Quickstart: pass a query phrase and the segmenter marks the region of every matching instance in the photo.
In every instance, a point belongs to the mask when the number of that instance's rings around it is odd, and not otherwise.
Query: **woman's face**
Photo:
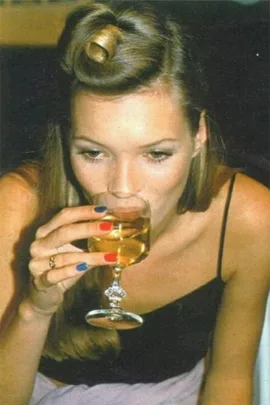
[[[201,140],[200,133],[195,138],[191,137],[185,117],[174,98],[166,92],[159,89],[113,98],[99,97],[86,92],[80,92],[73,98],[72,113],[72,131],[70,149],[72,166],[74,173],[86,196],[90,197],[94,194],[106,191],[117,191],[137,193],[149,202],[151,207],[153,229],[165,226],[177,214],[177,204],[186,184],[191,161]]]

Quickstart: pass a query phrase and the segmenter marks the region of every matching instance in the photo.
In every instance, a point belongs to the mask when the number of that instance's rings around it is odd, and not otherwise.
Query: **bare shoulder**
[[[32,163],[24,165],[13,171],[6,173],[0,179],[0,192],[1,196],[0,203],[0,209],[2,213],[2,219],[4,211],[15,214],[23,214],[22,221],[27,221],[28,218],[33,218],[37,212],[38,206],[38,195],[37,191],[39,174],[39,168],[38,164]]]
[[[242,204],[245,209],[244,213],[246,212],[251,219],[259,219],[262,215],[265,221],[266,218],[265,215],[268,214],[268,220],[269,218],[269,211],[270,193],[268,188],[262,184],[255,180],[241,173],[236,174],[235,187],[235,192],[237,199]]]
[[[253,179],[243,174],[239,173],[236,176],[233,194],[232,207],[232,217],[240,232],[242,231],[246,237],[255,239],[258,235],[263,243],[263,237],[269,237],[270,227],[270,191],[265,186]]]
[[[237,173],[233,190],[231,203],[226,234],[228,257],[230,261],[230,267],[244,276],[248,274],[249,278],[255,274],[260,275],[266,280],[270,280],[269,266],[270,262],[269,244],[270,236],[270,193],[268,188],[251,178],[241,173]],[[227,195],[229,184],[229,179],[223,186],[221,192]]]
[[[4,322],[11,312],[27,279],[26,273],[24,269],[29,257],[29,246],[34,230],[34,224],[37,217],[38,209],[38,195],[37,191],[38,177],[38,169],[32,165],[25,165],[14,171],[7,173],[0,178],[0,192],[1,196],[0,203],[0,213],[1,219],[0,236],[1,240],[0,249],[0,287],[1,291],[0,302],[0,317]]]

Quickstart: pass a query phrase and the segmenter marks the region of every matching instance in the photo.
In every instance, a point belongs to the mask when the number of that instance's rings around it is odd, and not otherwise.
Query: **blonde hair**
[[[203,211],[207,209],[214,195],[213,186],[219,160],[216,153],[218,149],[217,139],[212,129],[212,121],[207,117],[206,86],[191,36],[165,12],[166,4],[162,14],[159,10],[160,1],[152,3],[142,2],[119,2],[92,3],[78,9],[69,16],[58,44],[60,64],[58,109],[44,147],[44,154],[40,185],[40,194],[42,198],[42,213],[44,220],[63,207],[84,204],[84,198],[74,177],[69,163],[68,140],[71,124],[71,98],[81,89],[104,96],[117,96],[149,88],[158,82],[163,83],[177,91],[180,102],[179,107],[184,108],[192,136],[196,134],[202,112],[206,112],[206,123],[208,127],[208,139],[198,155],[193,159],[186,187],[179,199],[179,214],[188,210]],[[54,318],[49,333],[44,354],[59,360],[68,357],[83,357],[96,358],[106,352],[119,353],[119,342],[116,332],[91,328],[82,321],[78,325],[74,320],[75,307],[84,308],[83,299],[89,299],[91,289],[95,298],[93,306],[98,305],[98,295],[100,276],[98,269],[92,276],[86,276],[66,294],[63,305]],[[87,294],[82,293],[87,288]]]
[[[98,63],[104,63],[109,60],[113,58],[115,54],[118,41],[121,37],[121,30],[117,27],[109,24],[101,30],[87,41],[84,47],[85,52],[88,57],[92,60]]]
[[[64,301],[53,317],[43,352],[43,356],[49,357],[59,361],[69,358],[77,358],[81,359],[86,358],[96,360],[106,353],[106,355],[116,356],[120,349],[120,344],[117,332],[89,326],[84,319],[84,315],[92,308],[98,307],[100,304],[99,299],[101,270],[97,268],[86,275],[72,288],[65,293]],[[40,196],[40,216],[44,222],[61,209],[67,206],[75,206],[82,203],[82,198],[79,190],[71,179],[67,174],[67,166],[66,157],[61,139],[59,126],[55,125],[50,128],[44,149],[42,168],[40,172],[39,192]]]

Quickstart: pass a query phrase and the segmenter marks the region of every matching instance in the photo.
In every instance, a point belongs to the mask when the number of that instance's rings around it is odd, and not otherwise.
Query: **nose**
[[[109,175],[108,187],[108,191],[112,192],[137,193],[141,190],[141,177],[139,172],[132,161],[122,159],[118,159],[120,160],[116,162]]]

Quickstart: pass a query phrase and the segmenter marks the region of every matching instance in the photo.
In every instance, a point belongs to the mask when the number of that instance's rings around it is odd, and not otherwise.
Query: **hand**
[[[29,288],[28,299],[35,311],[43,315],[52,315],[57,309],[59,305],[63,300],[64,292],[77,282],[85,274],[85,270],[89,270],[97,266],[107,265],[116,261],[115,255],[109,253],[90,253],[78,248],[71,244],[72,241],[88,238],[93,235],[101,235],[110,232],[110,229],[103,230],[102,216],[106,213],[97,213],[94,206],[79,207],[65,208],[47,223],[39,228],[36,233],[36,237],[30,248],[31,259],[29,263],[29,268],[31,275],[31,282]]]

